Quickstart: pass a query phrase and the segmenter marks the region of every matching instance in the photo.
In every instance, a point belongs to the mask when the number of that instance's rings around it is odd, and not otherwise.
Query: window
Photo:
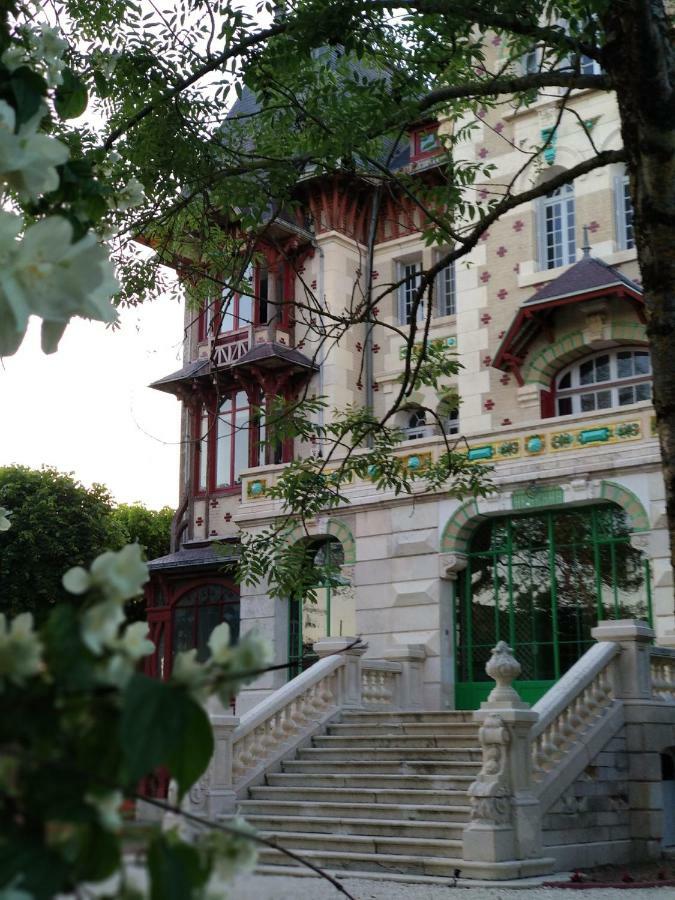
[[[425,411],[417,407],[405,413],[405,419],[406,425],[403,430],[408,440],[413,440],[423,438],[429,436],[432,432],[432,427],[427,424]]]
[[[438,127],[435,123],[434,125],[416,130],[411,135],[411,161],[435,155],[440,149],[440,141],[438,135]]]
[[[448,316],[456,314],[456,283],[454,262],[452,262],[438,273],[436,280],[436,288],[437,308],[439,316]]]
[[[538,230],[540,266],[549,269],[573,263],[576,257],[575,205],[573,185],[569,184],[557,189],[544,197],[540,205],[539,226]]]
[[[581,55],[579,62],[580,74],[585,75],[594,75],[601,74],[602,69],[598,61],[585,55]]]
[[[223,397],[216,415],[206,407],[202,407],[196,426],[198,437],[195,464],[195,479],[198,492],[233,489],[240,484],[240,472],[248,467],[256,449],[256,464],[264,464],[264,448],[259,438],[258,424],[252,417],[247,395],[243,390]]]
[[[635,247],[633,223],[633,208],[630,193],[628,174],[615,177],[615,199],[617,242],[620,249],[629,249]]]
[[[215,488],[225,488],[239,484],[241,471],[249,466],[249,430],[250,410],[246,392],[240,391],[224,399],[219,409],[216,428],[215,481]]]
[[[538,72],[540,67],[539,62],[540,52],[538,47],[533,47],[525,53],[521,59],[521,63],[523,74],[532,74]]]
[[[632,348],[603,351],[564,370],[556,380],[556,395],[557,415],[570,415],[576,413],[620,407],[651,399],[651,366],[649,352],[645,349]]]
[[[220,584],[209,584],[193,588],[182,595],[173,608],[172,637],[172,655],[175,659],[176,653],[196,648],[198,661],[204,661],[209,657],[208,640],[214,628],[223,621],[227,622],[230,628],[230,640],[232,644],[236,643],[239,635],[240,609],[239,595],[236,591]]]
[[[343,636],[356,634],[355,603],[354,590],[345,574],[345,557],[343,545],[336,537],[331,537],[315,540],[307,547],[306,563],[314,584],[312,591],[314,598],[296,596],[291,599],[289,614],[289,677],[294,677],[317,660],[312,647],[315,642],[326,636]]]
[[[421,283],[421,262],[412,262],[410,263],[400,263],[398,267],[398,280],[403,281],[398,290],[399,324],[409,324],[411,320],[415,294]],[[417,308],[417,321],[424,321],[424,302],[422,299]]]
[[[246,328],[255,321],[256,307],[259,321],[263,323],[267,322],[267,269],[261,269],[258,273],[260,298],[257,305],[254,294],[256,273],[253,266],[249,265],[243,274],[242,285],[252,293],[238,293],[227,287],[222,288],[220,299],[214,299],[207,303],[200,317],[199,324],[199,341],[211,338],[215,335],[224,334]]]

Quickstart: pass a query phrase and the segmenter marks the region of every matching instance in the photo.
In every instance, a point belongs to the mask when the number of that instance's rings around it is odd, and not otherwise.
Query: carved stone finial
[[[491,657],[486,666],[486,672],[497,684],[488,697],[488,702],[512,703],[521,704],[520,697],[512,686],[512,682],[521,674],[521,666],[515,658],[512,650],[504,641],[500,641],[491,651]]]

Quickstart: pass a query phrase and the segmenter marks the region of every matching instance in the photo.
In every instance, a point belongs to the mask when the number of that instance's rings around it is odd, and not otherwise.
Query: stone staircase
[[[289,849],[301,852],[305,859],[329,869],[368,872],[414,873],[420,875],[451,876],[456,868],[462,868],[462,832],[469,815],[468,786],[474,781],[482,762],[477,731],[470,712],[402,712],[345,711],[338,724],[329,724],[325,733],[313,736],[311,746],[300,749],[295,758],[282,762],[280,772],[266,774],[264,784],[249,787],[249,798],[239,801],[240,812],[262,835]],[[295,861],[276,851],[262,849],[259,860],[263,866],[293,866]]]

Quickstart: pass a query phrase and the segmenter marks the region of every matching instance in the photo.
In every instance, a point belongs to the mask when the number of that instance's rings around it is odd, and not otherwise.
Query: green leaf
[[[96,660],[80,639],[80,625],[77,613],[73,607],[63,604],[53,609],[44,627],[43,636],[45,641],[46,657],[49,670],[60,685],[67,689],[76,691],[89,689],[94,682],[94,667]]]
[[[208,876],[208,869],[201,864],[197,849],[168,836],[160,835],[152,841],[148,854],[148,865],[150,873],[150,900],[187,900],[194,895],[195,889],[204,884]]]
[[[41,76],[26,66],[20,66],[12,72],[10,79],[11,90],[15,100],[16,122],[18,126],[32,118],[38,111],[42,98],[47,94],[47,84]]]
[[[63,81],[56,91],[54,99],[54,105],[57,112],[62,119],[76,118],[84,113],[88,104],[88,94],[86,86],[80,78],[69,69],[65,68],[62,73]]]
[[[205,711],[182,687],[169,684],[137,674],[125,689],[120,726],[120,738],[124,751],[128,779],[134,783],[160,765],[166,766],[178,783],[180,794],[184,793],[206,769],[213,752],[213,739],[211,727]]]
[[[58,854],[44,846],[37,838],[15,830],[10,831],[5,822],[4,834],[0,838],[0,898],[4,893],[4,888],[12,885],[27,892],[36,900],[50,900],[66,886],[66,864]]]
[[[121,857],[119,837],[96,824],[90,824],[80,829],[77,857],[74,863],[77,871],[77,879],[83,881],[100,881],[111,876],[118,869]]]

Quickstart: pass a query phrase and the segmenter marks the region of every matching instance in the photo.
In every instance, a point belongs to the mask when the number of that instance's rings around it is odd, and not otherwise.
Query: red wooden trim
[[[410,132],[411,150],[410,161],[415,162],[422,159],[426,159],[439,154],[441,147],[439,142],[431,149],[423,152],[420,147],[422,137],[432,132],[438,135],[438,123],[414,129]]]

